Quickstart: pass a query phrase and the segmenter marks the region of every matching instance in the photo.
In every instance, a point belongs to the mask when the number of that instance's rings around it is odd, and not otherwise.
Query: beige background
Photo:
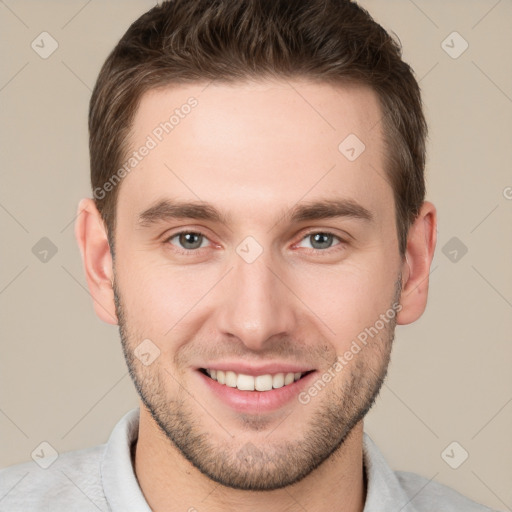
[[[398,328],[389,376],[376,405],[366,419],[366,428],[395,469],[409,470],[449,485],[476,500],[500,510],[512,510],[512,285],[512,158],[511,149],[512,121],[512,2],[508,0],[451,1],[431,0],[366,0],[362,3],[384,27],[395,32],[403,43],[405,59],[412,65],[422,86],[430,128],[428,171],[428,198],[436,204],[439,214],[438,246],[432,268],[430,298],[426,313],[416,324]],[[47,1],[7,0],[0,2],[1,58],[0,93],[2,158],[1,162],[0,219],[2,230],[0,287],[1,326],[0,467],[31,459],[31,453],[44,439],[61,452],[105,442],[118,419],[138,402],[122,356],[117,328],[102,323],[94,314],[72,228],[78,200],[89,195],[87,120],[88,101],[101,64],[130,23],[155,3],[151,1]],[[31,47],[31,43],[42,32],[47,30],[60,46],[48,59],[42,59]],[[469,458],[456,470],[449,467],[440,454],[455,440],[469,453]],[[455,30],[470,44],[467,50],[455,60],[440,45]],[[31,251],[42,237],[50,238],[58,252],[44,264]],[[455,236],[469,251],[453,263],[453,247],[442,248]],[[461,49],[461,39],[447,39],[453,53]]]

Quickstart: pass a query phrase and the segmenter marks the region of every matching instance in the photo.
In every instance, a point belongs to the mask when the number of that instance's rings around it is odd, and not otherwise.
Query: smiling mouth
[[[315,370],[311,370],[306,372],[265,374],[263,375],[254,376],[228,371],[200,368],[199,371],[208,377],[222,385],[238,389],[242,391],[268,391],[291,385]]]

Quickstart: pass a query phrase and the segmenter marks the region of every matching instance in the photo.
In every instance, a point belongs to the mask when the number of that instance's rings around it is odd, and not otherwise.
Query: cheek
[[[119,262],[118,277],[124,304],[129,318],[129,322],[135,326],[149,338],[153,336],[155,340],[168,338],[172,331],[178,330],[188,323],[188,319],[194,316],[198,303],[213,286],[217,280],[214,268],[191,266],[177,267],[149,257],[131,257]]]
[[[366,328],[374,324],[379,317],[389,309],[394,296],[396,277],[395,266],[385,261],[381,251],[376,250],[373,255],[361,257],[357,263],[348,263],[328,269],[320,266],[302,274],[299,272],[295,274],[295,284],[298,288],[298,295],[317,317],[316,323],[320,322],[324,327],[319,326],[328,338],[337,340],[338,344],[344,346]]]

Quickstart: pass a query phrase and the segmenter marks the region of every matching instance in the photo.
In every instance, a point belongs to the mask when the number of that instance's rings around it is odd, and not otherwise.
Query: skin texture
[[[343,512],[363,511],[366,490],[362,461],[363,418],[377,396],[388,367],[395,325],[415,322],[426,306],[429,270],[436,244],[436,210],[426,201],[409,232],[406,257],[399,255],[392,188],[384,178],[384,149],[380,120],[382,115],[375,93],[366,87],[276,81],[181,85],[151,91],[142,98],[130,138],[133,149],[139,148],[158,125],[192,96],[199,102],[124,179],[119,190],[114,264],[110,252],[105,228],[91,198],[81,200],[75,230],[96,312],[103,321],[119,325],[124,354],[142,403],[134,467],[142,490],[152,510],[271,511],[297,510],[320,511],[336,503]],[[204,383],[196,369],[219,361],[288,362],[306,365],[323,375],[362,332],[400,301],[400,310],[307,405],[295,399],[273,412],[238,413],[219,400]],[[144,228],[138,222],[138,215],[161,199],[208,202],[231,218],[224,222],[187,218],[164,220]],[[319,219],[290,223],[284,214],[296,205],[323,199],[347,199],[359,203],[372,214],[372,221],[351,217]],[[337,148],[350,133],[365,143],[365,152],[351,162]],[[264,250],[254,262],[248,264],[236,250],[248,235]],[[159,356],[146,367],[133,352],[147,338],[160,350]],[[204,235],[196,240],[175,236],[180,230]],[[330,233],[335,236],[315,241],[314,233]]]

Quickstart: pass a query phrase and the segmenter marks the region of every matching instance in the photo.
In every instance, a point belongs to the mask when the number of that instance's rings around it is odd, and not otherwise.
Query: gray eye
[[[304,237],[303,241],[310,241],[310,248],[317,250],[327,249],[331,247],[334,239],[339,239],[338,237],[330,233],[326,232],[318,232],[314,233],[311,233]]]
[[[206,239],[201,233],[191,232],[182,232],[176,234],[169,238],[169,242],[178,237],[178,245],[184,249],[191,250],[200,248]]]

